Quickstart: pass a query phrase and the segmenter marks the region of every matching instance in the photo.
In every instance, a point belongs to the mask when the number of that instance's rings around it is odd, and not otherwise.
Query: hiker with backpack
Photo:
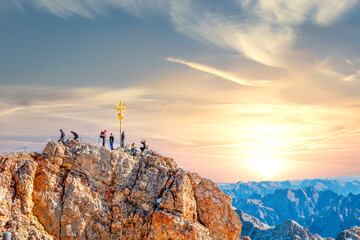
[[[105,146],[106,136],[106,134],[107,130],[105,130],[101,132],[100,137],[101,139],[102,137],[103,142],[102,146]]]
[[[112,133],[111,132],[109,139],[110,145],[110,149],[113,150],[114,150],[113,147],[114,137]]]
[[[121,135],[121,147],[123,148],[124,147],[125,135],[124,130]]]
[[[61,141],[64,145],[65,134],[62,129],[60,129],[60,133],[61,135],[58,141],[59,144],[60,142]]]
[[[79,136],[78,135],[76,132],[72,131],[70,132],[72,133],[74,137],[73,136],[73,141],[77,141],[78,143],[78,140],[77,140]]]

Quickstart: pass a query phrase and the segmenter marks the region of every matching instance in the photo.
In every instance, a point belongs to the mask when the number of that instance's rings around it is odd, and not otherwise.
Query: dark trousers
[[[101,138],[103,139],[103,143],[102,146],[105,146],[105,143],[106,139],[105,138]]]
[[[131,149],[131,151],[133,154],[133,156],[136,156],[137,149]]]
[[[60,137],[60,139],[59,138],[58,143],[60,143],[60,141],[64,144],[64,137]]]
[[[124,145],[124,139],[121,139],[121,146],[123,149]]]

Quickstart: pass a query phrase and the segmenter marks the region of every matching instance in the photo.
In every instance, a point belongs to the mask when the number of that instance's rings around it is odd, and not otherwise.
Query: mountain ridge
[[[360,194],[356,195],[349,193],[347,197],[340,195],[329,190],[323,191],[319,191],[312,187],[296,190],[286,189],[277,189],[274,193],[263,196],[259,195],[254,195],[247,199],[241,199],[236,202],[236,208],[240,209],[249,214],[257,218],[262,222],[272,226],[278,225],[287,219],[291,219],[297,222],[301,225],[308,228],[313,233],[317,233],[324,237],[335,237],[340,232],[355,225],[360,225]]]
[[[297,180],[275,181],[265,181],[255,182],[257,181],[242,182],[240,181],[236,183],[224,184],[218,184],[223,191],[234,199],[241,198],[247,198],[254,194],[266,195],[272,193],[278,189],[295,189],[293,190],[302,189],[308,187],[313,186],[320,191],[326,190],[330,190],[336,193],[346,196],[350,193],[356,194],[360,194],[360,176],[345,176],[343,177],[325,178],[309,179]]]
[[[236,211],[238,214],[243,224],[241,236],[245,239],[248,237],[252,240],[274,240],[272,239],[281,240],[335,240],[334,238],[324,238],[317,234],[312,234],[307,228],[302,226],[295,221],[291,220],[286,220],[280,224],[276,226],[269,226],[263,223],[255,217],[247,214],[241,210],[237,209]],[[337,235],[336,240],[356,240],[360,240],[360,227],[356,226],[347,229]]]

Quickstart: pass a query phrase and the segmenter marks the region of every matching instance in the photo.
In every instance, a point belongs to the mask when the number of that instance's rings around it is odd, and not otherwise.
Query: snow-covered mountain
[[[360,226],[360,194],[355,195],[351,193],[346,196],[340,195],[331,191],[320,191],[313,187],[297,190],[285,189],[276,190],[274,193],[263,196],[255,193],[252,197],[246,199],[240,198],[232,204],[237,208],[259,219],[260,221],[272,226],[278,225],[289,219],[296,221],[301,225],[308,228],[313,233],[317,233],[323,237],[336,237],[338,233],[348,228],[356,225]]]

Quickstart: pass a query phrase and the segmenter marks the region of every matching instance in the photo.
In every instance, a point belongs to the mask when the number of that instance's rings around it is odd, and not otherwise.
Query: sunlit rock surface
[[[133,157],[125,150],[110,150],[95,144],[68,143],[64,145],[49,141],[42,154],[32,154],[28,155],[21,153],[0,156],[0,233],[12,232],[13,239],[221,239],[238,239],[241,232],[241,223],[238,216],[231,207],[231,199],[226,195],[211,181],[177,167],[173,160],[159,155],[150,150],[142,157]]]

